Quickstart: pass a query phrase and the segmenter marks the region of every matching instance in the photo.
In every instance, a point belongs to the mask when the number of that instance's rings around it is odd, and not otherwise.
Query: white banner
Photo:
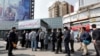
[[[18,23],[18,29],[29,29],[36,28],[40,28],[40,20],[30,20],[26,21],[22,21]]]

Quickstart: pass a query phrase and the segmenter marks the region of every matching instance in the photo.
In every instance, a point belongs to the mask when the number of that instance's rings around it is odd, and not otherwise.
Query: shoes
[[[87,54],[83,54],[82,56],[86,56],[89,55],[88,52]]]
[[[14,48],[16,50],[19,48]]]
[[[65,55],[68,56],[72,56],[70,55]]]
[[[7,55],[10,56],[16,56],[14,55]]]
[[[64,52],[62,53],[66,53],[68,52]]]
[[[37,51],[36,48],[35,51]]]
[[[62,50],[59,51],[62,52]]]
[[[69,52],[73,53],[76,51],[72,50]]]
[[[79,49],[76,51],[82,51],[84,49]]]
[[[11,55],[14,56],[16,55]]]
[[[58,54],[58,52],[54,53],[57,54]]]
[[[52,50],[53,53],[55,50]]]

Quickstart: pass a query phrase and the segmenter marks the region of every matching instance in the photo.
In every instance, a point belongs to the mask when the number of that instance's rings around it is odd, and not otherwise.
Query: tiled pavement
[[[67,55],[62,53],[58,54],[53,53],[55,52],[47,51],[39,51],[41,50],[35,51],[31,51],[31,49],[22,48],[19,46],[18,45],[18,50],[14,50],[13,52],[15,55],[16,56],[63,56]],[[5,44],[7,44],[3,41],[0,41],[0,56],[9,56],[7,55],[8,51],[5,50]],[[77,43],[75,43],[75,53],[70,55],[73,56],[81,56],[82,52],[77,51],[78,47],[79,49],[79,44]],[[94,56],[95,54],[95,52],[93,44],[91,44],[88,46],[90,55],[88,56]]]

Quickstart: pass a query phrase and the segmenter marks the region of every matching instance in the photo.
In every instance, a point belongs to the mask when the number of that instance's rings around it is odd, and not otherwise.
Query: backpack
[[[92,38],[90,34],[89,33],[89,37],[86,39],[89,40],[91,43],[92,39]]]
[[[89,45],[91,43],[92,39],[91,35],[88,33],[88,35],[89,37],[84,40],[83,39],[84,44]]]

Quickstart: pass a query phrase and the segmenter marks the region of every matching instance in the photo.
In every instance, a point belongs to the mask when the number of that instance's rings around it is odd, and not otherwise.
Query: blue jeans
[[[35,48],[36,51],[37,47],[37,41],[35,40],[31,40],[31,47],[33,52],[33,48]]]

